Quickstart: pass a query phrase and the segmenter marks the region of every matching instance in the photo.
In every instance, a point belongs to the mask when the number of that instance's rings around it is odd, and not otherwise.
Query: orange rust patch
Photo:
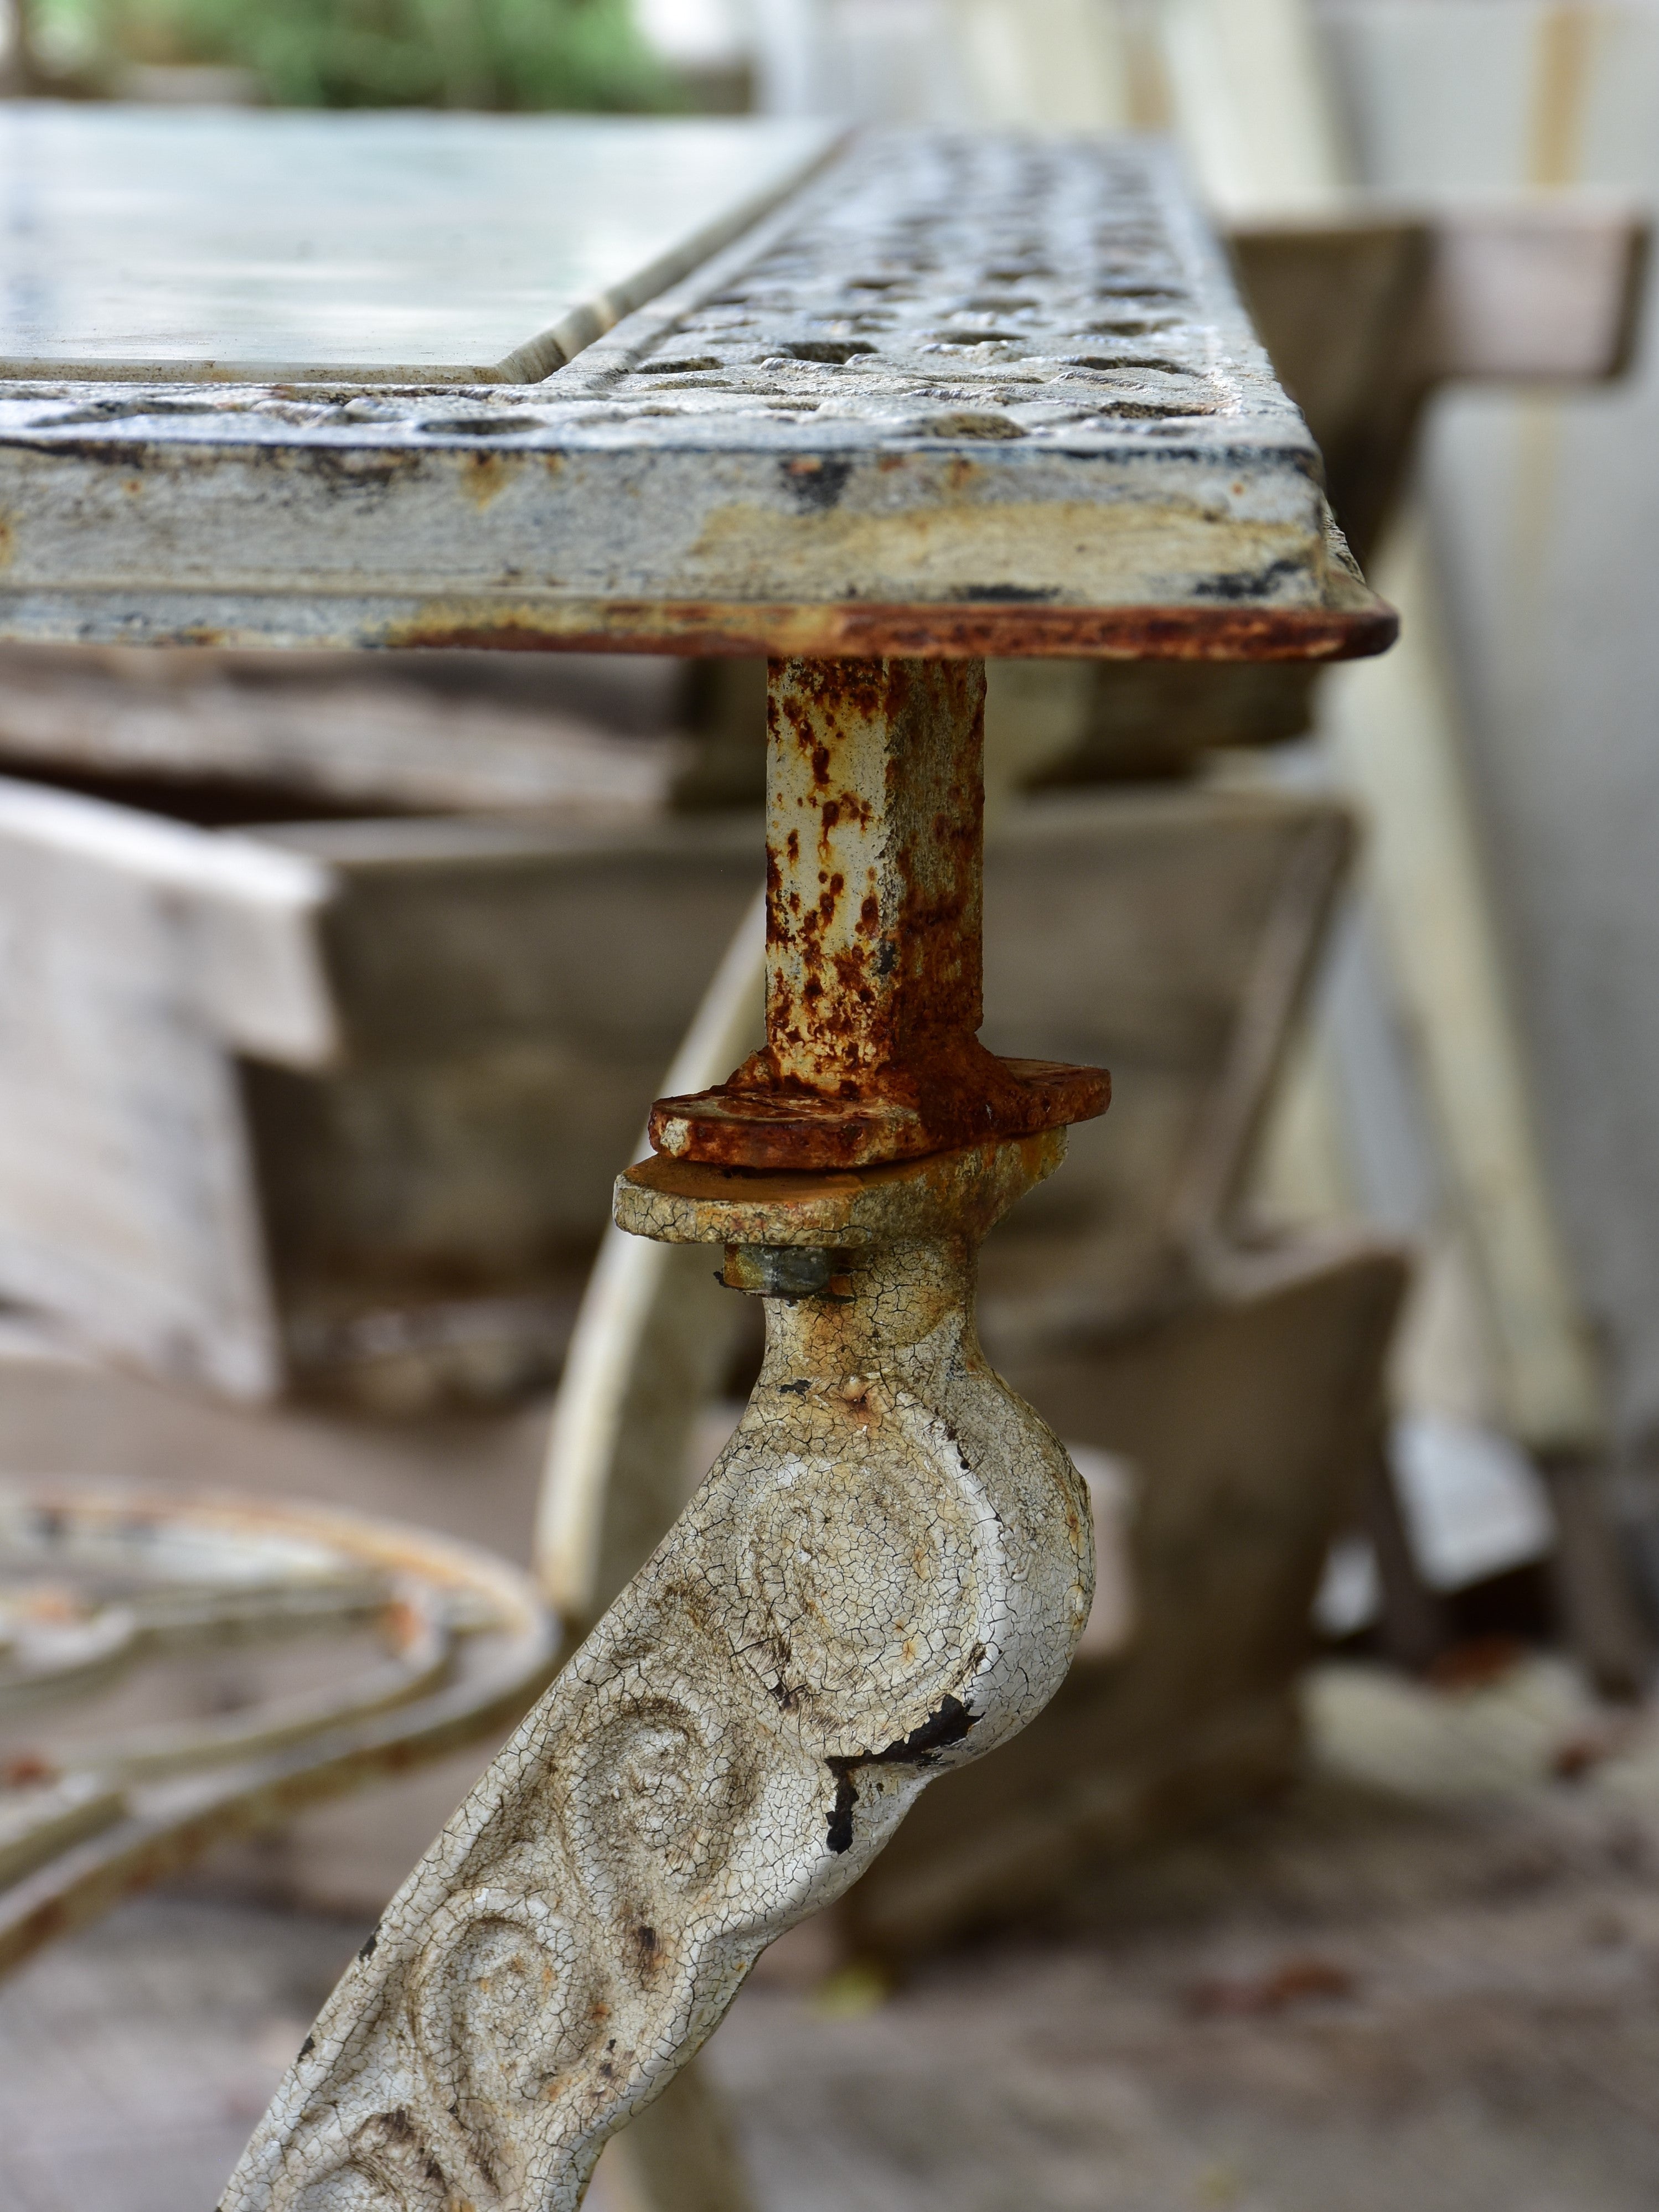
[[[988,1137],[1029,1134],[1101,1113],[1110,1092],[1104,1071],[1000,1060],[977,1041],[982,1010],[980,935],[983,669],[973,665],[861,659],[773,664],[769,695],[768,1042],[723,1085],[695,1098],[659,1101],[651,1118],[653,1144],[675,1158],[761,1167],[845,1167],[954,1149]]]
[[[465,454],[460,465],[460,488],[470,503],[481,511],[488,507],[507,486],[516,465],[514,458],[495,452],[480,451]]]
[[[376,641],[386,647],[646,653],[708,657],[800,654],[837,659],[902,654],[934,659],[1066,657],[1129,659],[1330,661],[1376,655],[1389,648],[1398,634],[1398,616],[1384,602],[1369,596],[1354,605],[1296,609],[1222,602],[1203,605],[1076,607],[962,601],[929,605],[552,601],[489,612],[475,605],[453,614],[436,605],[428,613],[386,625]]]

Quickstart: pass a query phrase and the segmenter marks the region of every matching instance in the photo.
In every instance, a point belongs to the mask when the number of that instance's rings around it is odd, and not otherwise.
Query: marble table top
[[[379,112],[352,114],[0,102],[0,374],[195,380],[340,378],[365,382],[534,381],[720,246],[804,176],[834,141],[823,126],[793,122]]]

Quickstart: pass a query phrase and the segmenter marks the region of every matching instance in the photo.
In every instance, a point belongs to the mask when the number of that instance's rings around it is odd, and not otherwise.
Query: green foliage
[[[218,64],[246,70],[273,104],[303,106],[420,106],[495,109],[629,109],[672,105],[672,85],[635,30],[628,0],[35,0],[31,12],[42,50],[75,57],[108,79],[125,64]]]

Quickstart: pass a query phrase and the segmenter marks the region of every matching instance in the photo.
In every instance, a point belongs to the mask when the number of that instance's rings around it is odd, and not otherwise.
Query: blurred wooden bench
[[[607,1184],[759,872],[747,825],[709,818],[608,829],[406,818],[212,833],[75,794],[3,781],[0,811],[0,1296],[49,1312],[93,1346],[159,1376],[254,1400],[301,1384],[409,1403],[449,1389],[487,1397],[552,1374],[605,1212]]]

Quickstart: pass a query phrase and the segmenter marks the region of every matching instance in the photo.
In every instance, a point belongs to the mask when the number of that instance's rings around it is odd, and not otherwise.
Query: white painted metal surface
[[[269,1824],[284,1811],[374,1781],[499,1731],[547,1676],[559,1631],[524,1573],[475,1547],[349,1512],[125,1480],[0,1480],[0,1975],[38,1948],[189,1861],[216,1839]],[[199,1667],[219,1645],[238,1646],[246,1668],[233,1711],[178,1702],[147,1670],[170,1654],[191,1653]],[[290,1644],[299,1637],[324,1646],[301,1682],[253,1656],[258,1644]]]
[[[822,159],[833,134],[811,124],[770,121],[372,113],[355,117],[11,102],[0,108],[0,372],[11,376],[454,382],[538,380],[738,234]]]
[[[620,1589],[684,1504],[688,1440],[703,1399],[716,1385],[720,1360],[729,1356],[738,1302],[719,1285],[702,1247],[661,1243],[628,1234],[612,1224],[605,1234],[568,1353],[552,1420],[536,1537],[538,1577],[562,1618],[583,1633]],[[736,933],[661,1085],[663,1096],[678,1096],[708,1089],[764,1041],[764,899],[757,896]],[[645,1158],[649,1142],[642,1131],[636,1151]]]
[[[1161,149],[1129,139],[957,138],[934,132],[864,140],[744,238],[546,381],[459,392],[434,371],[422,388],[382,393],[267,379],[233,384],[0,381],[0,635],[85,640],[384,643],[581,643],[785,653],[1272,651],[1321,655],[1379,648],[1389,630],[1329,530],[1313,443],[1255,343],[1221,258]],[[1117,610],[1178,609],[1160,644]]]

